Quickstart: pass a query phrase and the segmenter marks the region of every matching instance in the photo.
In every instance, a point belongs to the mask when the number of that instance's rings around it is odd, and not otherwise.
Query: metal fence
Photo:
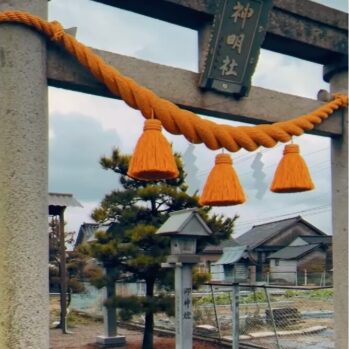
[[[256,286],[232,284],[226,286],[213,284],[208,291],[204,293],[194,294],[193,301],[194,333],[214,337],[233,348],[302,349],[325,349],[334,348],[334,339],[333,288],[314,288],[261,285]]]
[[[333,289],[329,287],[312,287],[264,285],[246,285],[231,283],[211,283],[199,292],[193,292],[193,318],[194,336],[208,337],[228,348],[291,349],[327,349],[334,348],[334,334]],[[82,295],[73,295],[71,309],[88,313],[93,316],[101,315],[102,305],[102,300],[100,292],[91,287],[90,293]],[[169,331],[174,331],[175,319],[169,318],[164,314],[156,314],[155,319],[155,326]],[[59,320],[59,298],[56,294],[51,300],[51,325],[57,324]],[[127,292],[134,291],[138,294],[142,287],[138,286],[127,287]],[[141,316],[137,321],[143,324]],[[123,285],[121,290],[125,291],[125,285]]]
[[[227,281],[231,282],[237,280],[248,283],[263,282],[267,284],[276,285],[310,286],[316,286],[325,287],[333,285],[333,270],[321,271],[314,271],[305,269],[301,270],[292,271],[280,269],[281,270],[275,271],[263,270],[263,272],[257,274],[249,270],[245,272],[247,273],[242,275],[236,274],[228,275],[223,268],[217,268],[220,266],[212,267],[210,271],[204,266],[200,266],[199,270],[205,272],[211,272],[212,280],[221,281]]]
[[[333,283],[333,271],[315,272],[307,272],[307,270],[302,271],[292,272],[287,271],[273,272],[262,273],[262,280],[268,284],[275,285],[284,285],[307,286],[318,286],[322,287],[331,286]]]

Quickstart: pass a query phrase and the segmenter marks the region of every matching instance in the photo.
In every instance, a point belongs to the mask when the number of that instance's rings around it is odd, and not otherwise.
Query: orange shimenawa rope
[[[348,97],[340,94],[335,94],[333,100],[309,113],[289,120],[272,124],[265,124],[253,126],[242,126],[234,127],[229,125],[219,124],[203,119],[191,112],[180,108],[171,102],[161,98],[148,89],[139,85],[133,80],[124,76],[117,70],[108,64],[90,49],[76,40],[73,36],[66,33],[58,21],[48,22],[29,13],[17,11],[0,12],[0,22],[13,22],[27,25],[43,33],[53,41],[61,45],[70,53],[100,81],[104,83],[112,93],[120,97],[131,107],[140,110],[145,118],[149,119],[153,117],[159,119],[166,130],[173,134],[183,134],[190,143],[203,143],[210,149],[214,150],[224,148],[232,152],[237,152],[241,147],[252,152],[260,146],[271,148],[279,142],[289,142],[293,136],[298,136],[318,125],[337,109],[348,105]]]

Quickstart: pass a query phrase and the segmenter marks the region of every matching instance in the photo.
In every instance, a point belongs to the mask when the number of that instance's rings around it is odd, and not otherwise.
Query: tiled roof
[[[267,258],[269,259],[288,259],[286,260],[298,259],[320,246],[319,244],[309,244],[311,245],[293,246],[288,246],[272,254]]]
[[[300,216],[295,217],[282,220],[276,221],[254,226],[248,231],[242,235],[236,238],[237,243],[241,245],[248,245],[250,249],[252,249],[258,246],[267,240],[274,236],[281,231],[295,224],[301,220]]]
[[[317,244],[321,243],[326,244],[332,244],[332,236],[326,235],[328,236],[312,236],[300,235],[299,237],[305,241],[310,244]]]
[[[83,207],[80,202],[79,202],[74,198],[72,194],[68,193],[50,193],[49,192],[48,197],[49,206],[68,207]]]
[[[99,225],[98,223],[83,223],[80,227],[75,243],[75,245],[76,247],[80,245],[81,243],[85,242],[93,236],[97,230]]]
[[[76,247],[83,243],[88,242],[95,240],[95,235],[97,231],[107,231],[110,226],[108,225],[103,225],[96,223],[83,223],[80,227],[75,243],[75,247]]]

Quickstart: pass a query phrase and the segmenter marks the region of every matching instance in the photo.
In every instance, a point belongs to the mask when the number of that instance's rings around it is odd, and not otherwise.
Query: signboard
[[[248,95],[251,84],[251,78],[257,63],[260,48],[264,39],[269,12],[272,6],[272,0],[220,0],[219,7],[214,21],[212,37],[206,62],[206,67],[200,82],[200,86],[204,88],[210,88],[225,93],[232,94],[239,97]]]

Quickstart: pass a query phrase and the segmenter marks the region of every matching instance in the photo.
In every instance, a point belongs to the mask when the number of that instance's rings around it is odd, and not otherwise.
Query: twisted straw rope
[[[336,93],[333,100],[309,113],[289,120],[272,124],[265,124],[253,126],[242,126],[234,127],[229,125],[219,124],[203,119],[191,112],[180,108],[171,102],[161,98],[148,89],[139,85],[133,80],[124,76],[117,70],[108,64],[90,49],[76,40],[73,36],[66,33],[60,23],[56,21],[50,22],[45,21],[38,17],[25,12],[15,11],[0,12],[0,22],[13,22],[27,25],[43,33],[54,42],[61,45],[70,53],[100,81],[104,83],[111,92],[121,98],[130,106],[141,111],[144,117],[148,119],[153,117],[159,119],[166,130],[173,134],[183,134],[190,143],[203,143],[209,148],[213,150],[224,148],[231,152],[235,152],[242,148],[252,152],[260,146],[271,148],[279,142],[288,142],[294,136],[298,136],[318,125],[337,109],[348,105],[348,97]]]

